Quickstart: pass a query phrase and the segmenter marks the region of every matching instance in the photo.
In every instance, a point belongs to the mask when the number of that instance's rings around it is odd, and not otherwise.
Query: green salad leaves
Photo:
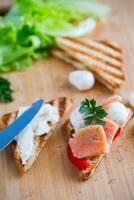
[[[102,106],[100,106],[96,105],[96,100],[94,99],[90,100],[86,99],[85,100],[81,102],[81,105],[79,111],[83,116],[83,117],[85,124],[86,125],[95,124],[103,126],[105,125],[104,121],[102,119],[107,116],[107,114],[105,110],[104,110]]]
[[[75,37],[77,30],[77,25],[87,19],[102,20],[106,17],[110,10],[109,7],[95,0],[33,0],[16,0],[16,1],[6,16],[0,18],[0,72],[5,72],[17,70],[23,70],[32,63],[33,59],[38,59],[43,58],[48,56],[49,49],[56,47],[55,40],[55,36],[69,36],[73,32]]]

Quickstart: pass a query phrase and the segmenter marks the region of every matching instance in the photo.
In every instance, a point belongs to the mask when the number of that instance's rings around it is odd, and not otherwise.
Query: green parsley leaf
[[[9,102],[13,101],[12,92],[13,92],[10,87],[11,84],[10,83],[8,80],[2,77],[0,77],[0,102],[8,103]]]
[[[86,124],[87,126],[92,123],[93,119],[93,116],[89,116],[89,117],[84,118],[85,122],[85,126]]]
[[[79,111],[83,116],[83,117],[85,124],[86,125],[95,124],[103,126],[105,125],[104,121],[102,119],[107,116],[107,114],[105,110],[104,110],[102,106],[97,106],[96,100],[94,99],[90,99],[92,100],[85,99],[85,100],[81,102],[81,105]]]
[[[105,122],[100,119],[96,117],[95,119],[96,121],[96,125],[100,125],[103,126],[105,125]]]

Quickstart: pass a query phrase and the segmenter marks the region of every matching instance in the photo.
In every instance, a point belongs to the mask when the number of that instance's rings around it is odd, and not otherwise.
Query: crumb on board
[[[116,181],[116,180],[117,179],[113,178],[109,180],[108,183],[109,184],[110,184]]]

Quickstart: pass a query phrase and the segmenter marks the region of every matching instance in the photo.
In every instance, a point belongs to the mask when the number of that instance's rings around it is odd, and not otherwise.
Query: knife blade
[[[41,99],[40,99],[36,101],[21,115],[13,122],[1,131],[0,132],[0,151],[5,148],[8,144],[12,142],[17,135],[28,125],[38,112],[43,104],[45,102]]]

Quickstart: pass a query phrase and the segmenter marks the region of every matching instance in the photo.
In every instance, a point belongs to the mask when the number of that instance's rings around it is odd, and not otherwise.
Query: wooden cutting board
[[[90,200],[130,200],[134,199],[134,119],[133,117],[123,132],[121,136],[113,145],[110,153],[102,162],[90,180],[83,182],[79,182],[77,170],[69,163],[66,154],[66,133],[64,129],[63,124],[57,128],[50,140],[29,172],[23,176],[19,176],[16,170],[16,168],[9,149],[0,152],[0,200]],[[96,82],[95,87],[90,91],[81,93],[69,85],[67,80],[69,72],[73,70],[73,67],[65,63],[54,58],[46,60],[42,60],[34,63],[32,67],[25,71],[6,74],[4,76],[9,78],[12,83],[13,91],[14,89],[14,99],[13,103],[5,105],[0,104],[0,112],[3,113],[15,110],[22,104],[26,105],[30,103],[35,99],[40,97],[47,100],[61,96],[70,96],[74,99],[73,109],[84,97],[94,97],[100,100],[112,94],[104,86]],[[125,50],[126,78],[126,83],[123,89],[118,92],[123,96],[125,101],[128,97],[130,91],[134,89],[134,28],[133,24],[134,14],[133,10],[134,4],[134,0],[119,0],[114,1],[106,0],[113,8],[113,12],[110,21],[93,37],[98,38],[105,38],[115,40],[121,43]]]

